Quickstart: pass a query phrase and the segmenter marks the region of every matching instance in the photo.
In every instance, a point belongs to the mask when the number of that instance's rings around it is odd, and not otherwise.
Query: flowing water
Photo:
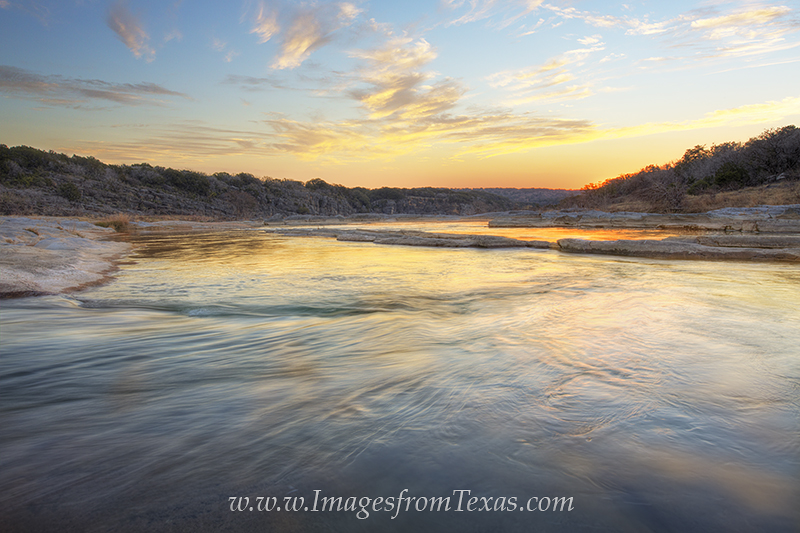
[[[800,266],[730,262],[687,262],[572,255],[533,249],[484,250],[393,247],[316,238],[293,238],[256,231],[134,236],[138,247],[111,283],[69,295],[5,300],[0,308],[0,528],[4,531],[743,531],[798,531],[800,518]],[[230,497],[292,498],[309,507],[315,496],[372,498],[366,519],[355,511],[231,511]],[[527,510],[532,497],[534,510],[546,498],[571,497],[571,511]],[[450,497],[451,511],[414,510],[423,498]],[[374,498],[417,497],[399,513],[374,502]],[[547,239],[547,230],[491,230],[497,234]]]

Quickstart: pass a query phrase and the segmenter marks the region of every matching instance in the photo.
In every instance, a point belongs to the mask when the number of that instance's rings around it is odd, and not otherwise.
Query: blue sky
[[[226,2],[179,1],[0,0],[0,142],[97,157],[112,164],[141,162],[206,171],[250,172],[256,175],[305,180],[317,177],[350,186],[575,187],[678,158],[693,145],[746,139],[768,128],[800,123],[800,5],[796,2],[652,2],[443,0],[439,2],[289,2],[250,0]]]

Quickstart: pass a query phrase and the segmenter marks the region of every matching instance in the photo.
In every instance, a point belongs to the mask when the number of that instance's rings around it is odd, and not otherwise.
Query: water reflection
[[[401,230],[413,230],[433,232],[482,235],[481,234],[501,236],[523,240],[544,240],[553,242],[563,238],[576,238],[592,240],[643,239],[662,239],[667,237],[681,235],[687,233],[675,230],[637,229],[568,228],[548,227],[531,228],[519,227],[504,228],[500,227],[488,227],[488,220],[474,219],[452,221],[433,221],[427,222],[423,220],[390,222],[366,222],[361,224],[353,223],[347,225],[348,229],[362,229],[396,231]],[[300,228],[304,227],[315,228],[320,226],[312,225],[293,225],[292,227]]]
[[[269,235],[256,231],[140,237],[142,245],[112,284],[66,297],[21,299],[3,305],[0,352],[0,513],[6,530],[96,529],[101,530],[243,529],[310,530],[422,530],[684,531],[739,530],[796,531],[799,520],[794,504],[800,494],[800,366],[797,361],[800,273],[794,266],[617,259],[564,255],[546,250],[479,250],[408,248]],[[230,513],[228,495],[337,495],[394,496],[406,487],[415,496],[446,496],[461,488],[480,496],[574,496],[576,509],[570,513],[401,513],[396,520],[381,512],[362,522],[352,513]]]

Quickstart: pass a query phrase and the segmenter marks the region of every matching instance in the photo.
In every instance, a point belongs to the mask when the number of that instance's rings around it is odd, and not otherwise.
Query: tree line
[[[258,178],[251,174],[219,172],[213,174],[155,166],[145,163],[129,165],[109,165],[92,157],[72,156],[25,146],[0,146],[0,214],[81,215],[124,213],[135,215],[167,215],[196,216],[217,219],[235,219],[295,215],[345,216],[359,213],[412,214],[449,214],[468,215],[484,212],[509,210],[514,201],[488,192],[455,190],[440,188],[350,188],[316,178],[305,182],[267,177]]]
[[[769,129],[743,143],[729,142],[711,146],[699,145],[687,150],[681,159],[660,166],[650,165],[634,173],[621,175],[599,183],[586,185],[573,203],[589,207],[626,197],[648,201],[655,210],[676,211],[681,209],[688,196],[729,191],[780,181],[800,179],[800,129],[792,124],[781,128]]]

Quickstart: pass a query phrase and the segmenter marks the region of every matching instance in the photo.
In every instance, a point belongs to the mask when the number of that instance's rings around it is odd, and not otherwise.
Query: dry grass
[[[783,182],[774,183],[727,192],[707,193],[686,196],[680,212],[693,213],[701,213],[711,210],[729,207],[753,207],[761,205],[783,205],[800,203],[800,181],[794,180],[787,180]],[[581,201],[581,197],[575,197],[562,202],[558,208],[563,208],[575,206],[590,209],[596,209],[609,212],[629,211],[642,212],[664,212],[659,206],[632,195],[612,199],[598,198],[591,198]]]
[[[735,191],[687,196],[684,207],[684,212],[701,212],[728,207],[753,207],[761,205],[783,205],[800,203],[800,182],[795,182],[771,184],[748,188]]]
[[[95,223],[97,226],[113,228],[117,233],[125,233],[130,232],[131,228],[130,224],[131,220],[130,215],[123,213],[119,213],[115,215],[110,215]]]

